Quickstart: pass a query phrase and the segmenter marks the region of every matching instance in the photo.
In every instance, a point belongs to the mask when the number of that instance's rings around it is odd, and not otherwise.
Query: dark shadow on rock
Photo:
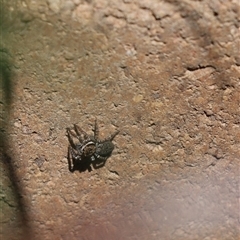
[[[0,47],[0,88],[1,94],[0,105],[1,109],[0,122],[0,158],[2,170],[1,178],[5,177],[10,180],[11,183],[10,186],[3,186],[6,188],[13,194],[13,199],[15,208],[14,211],[14,220],[13,221],[18,223],[18,229],[12,229],[14,227],[10,223],[6,223],[7,228],[11,229],[13,234],[16,230],[16,236],[19,239],[32,239],[30,235],[31,235],[30,221],[29,216],[26,209],[26,204],[23,197],[24,191],[21,181],[18,179],[14,165],[13,156],[12,152],[14,151],[9,140],[9,125],[10,115],[12,110],[13,92],[14,92],[13,85],[13,62],[12,57],[8,50],[4,47],[2,45],[4,41],[3,41],[2,41]],[[8,20],[8,13],[1,3],[0,16],[0,32],[2,40],[3,40],[10,24]],[[10,197],[4,191],[3,196],[0,197],[0,201],[6,201],[5,197]],[[2,211],[3,217],[9,212]],[[22,236],[18,236],[19,230],[22,234]],[[8,207],[12,207],[10,203]]]
[[[9,108],[12,101],[12,94],[13,90],[12,81],[12,72],[11,68],[12,68],[9,58],[10,58],[10,56],[9,52],[5,49],[0,49],[0,74],[1,86],[3,91],[3,95],[6,108]],[[5,109],[7,110],[9,109]]]
[[[25,209],[26,205],[22,196],[24,191],[21,185],[21,181],[17,178],[15,168],[14,170],[13,160],[9,153],[10,143],[7,129],[9,129],[9,120],[11,111],[12,103],[13,87],[12,68],[12,64],[10,60],[10,55],[6,49],[0,49],[0,76],[2,96],[1,101],[1,110],[2,108],[1,117],[1,130],[0,135],[1,143],[1,160],[3,164],[3,168],[7,177],[11,180],[11,186],[6,187],[10,187],[14,197],[13,201],[17,202],[16,203],[16,208],[15,213],[21,224],[21,230],[23,233],[23,239],[31,239],[30,234],[30,230],[29,226],[30,220],[27,213]]]
[[[1,111],[0,115],[1,119],[0,118],[1,123],[0,128],[0,146],[2,147],[6,146],[7,138],[7,136],[6,132],[7,126],[6,126],[9,121],[9,116],[11,108],[12,99],[13,91],[13,85],[12,80],[13,76],[12,71],[12,58],[9,52],[6,48],[7,47],[3,47],[4,42],[4,38],[7,34],[7,30],[10,25],[9,17],[8,16],[8,12],[5,7],[2,2],[0,9],[0,32],[1,36],[0,49],[0,88],[1,94],[0,105]]]
[[[7,187],[12,189],[14,199],[12,199],[15,203],[15,214],[14,214],[19,220],[20,225],[17,226],[20,228],[21,236],[18,236],[18,239],[32,239],[30,221],[29,216],[26,209],[26,204],[23,197],[24,191],[23,186],[22,188],[21,183],[19,180],[16,176],[15,170],[13,166],[12,159],[12,158],[5,153],[4,153],[2,154],[1,155],[1,160],[3,163],[3,167],[6,172],[6,174],[9,178],[11,182],[11,186],[7,186]],[[12,229],[17,231],[15,232],[19,232],[19,229],[14,229]],[[3,201],[5,199],[0,198],[0,201]],[[14,217],[14,221],[17,221]],[[3,214],[4,216],[4,212],[3,210]],[[11,206],[10,203],[9,206]]]
[[[68,158],[67,156],[68,162],[68,167],[70,172],[78,171],[80,172],[84,172],[88,170],[88,172],[91,172],[93,167],[93,169],[98,169],[104,167],[105,164],[107,159],[103,161],[104,160],[97,159],[93,161],[92,161],[90,157],[86,157],[81,159],[82,160],[74,160],[69,153],[69,150],[68,153]]]
[[[71,159],[68,156],[68,167],[70,172],[78,171],[81,172],[85,172],[87,169],[89,172],[92,171],[91,163],[91,159],[87,158],[83,159],[80,161],[78,161]]]

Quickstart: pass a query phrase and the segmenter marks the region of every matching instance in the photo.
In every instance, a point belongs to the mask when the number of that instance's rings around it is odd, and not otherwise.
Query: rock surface
[[[169,0],[162,1],[148,0],[111,0],[63,0],[23,1],[3,0],[2,5],[2,25],[1,62],[5,62],[6,48],[12,65],[11,94],[3,87],[1,91],[5,97],[1,101],[3,129],[3,146],[1,166],[1,239],[66,239],[105,240],[130,239],[147,240],[170,239],[174,240],[201,239],[239,239],[239,213],[240,103],[239,12],[240,6],[237,0],[225,1],[217,0],[213,1]],[[76,123],[90,134],[96,116],[99,122],[101,138],[118,129],[121,133],[114,139],[115,149],[104,167],[90,172],[68,172],[66,127]],[[7,96],[11,96],[10,109],[6,108]],[[7,80],[2,72],[3,84]]]

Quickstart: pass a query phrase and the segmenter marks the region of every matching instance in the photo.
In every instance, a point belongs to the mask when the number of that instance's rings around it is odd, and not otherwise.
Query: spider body
[[[84,172],[87,168],[91,172],[91,164],[95,169],[104,166],[107,159],[111,154],[114,148],[114,144],[112,142],[113,138],[120,132],[118,131],[115,132],[107,138],[103,140],[99,140],[99,131],[97,122],[95,119],[95,125],[93,130],[94,134],[93,136],[90,136],[77,125],[75,123],[73,129],[67,128],[67,134],[69,142],[68,153],[69,170],[72,172],[77,169]],[[75,137],[78,141],[77,143],[73,142]]]

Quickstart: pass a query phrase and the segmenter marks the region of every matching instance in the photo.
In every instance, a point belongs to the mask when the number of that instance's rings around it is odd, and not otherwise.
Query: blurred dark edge
[[[21,232],[22,236],[17,235],[16,237],[19,239],[32,239],[31,234],[30,221],[29,216],[26,210],[26,204],[23,197],[24,193],[22,182],[18,179],[15,168],[13,162],[14,162],[13,155],[14,150],[9,140],[9,136],[8,129],[11,127],[9,122],[12,109],[13,91],[14,93],[13,84],[13,58],[5,46],[3,46],[5,41],[4,41],[13,22],[10,22],[9,17],[10,13],[6,10],[5,3],[7,1],[1,1],[0,4],[0,84],[1,82],[0,89],[1,94],[0,103],[1,110],[0,117],[0,123],[1,121],[0,130],[0,150],[1,152],[0,161],[2,161],[1,166],[1,179],[5,176],[10,179],[11,186],[5,186],[1,191],[4,191],[5,187],[10,188],[13,193],[14,199],[12,199],[16,204],[16,209],[14,209],[14,216],[20,221],[20,225],[21,229],[11,229],[13,228],[9,222],[9,228],[14,232],[16,230],[16,234]],[[0,197],[0,202],[4,201],[4,195],[8,193],[3,192],[3,196]],[[4,218],[5,214],[6,214],[2,208],[2,215]],[[10,43],[6,40],[7,44]]]

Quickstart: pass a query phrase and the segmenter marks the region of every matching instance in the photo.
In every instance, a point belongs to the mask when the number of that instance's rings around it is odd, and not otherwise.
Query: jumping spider
[[[97,120],[95,120],[95,125],[93,131],[95,135],[89,135],[78,126],[75,123],[73,129],[67,128],[67,134],[69,142],[68,151],[68,158],[69,170],[72,172],[76,170],[83,171],[87,170],[90,171],[92,170],[91,165],[92,163],[93,168],[96,169],[104,166],[108,157],[110,156],[114,148],[114,144],[112,142],[114,138],[120,131],[116,131],[104,140],[99,140],[99,130]],[[78,139],[78,143],[74,143],[73,137]]]

